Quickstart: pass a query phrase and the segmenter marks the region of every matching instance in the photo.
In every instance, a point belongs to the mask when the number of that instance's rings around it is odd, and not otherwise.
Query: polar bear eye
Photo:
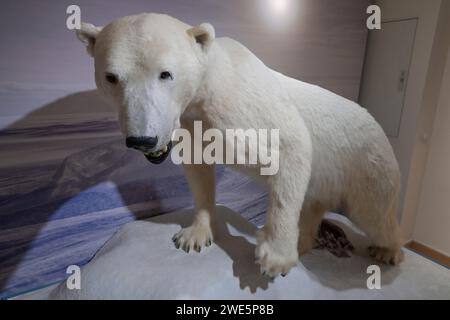
[[[106,73],[105,75],[105,79],[108,80],[106,81],[112,84],[116,84],[118,83],[118,79],[117,76],[111,73]]]
[[[169,79],[173,80],[173,77],[171,73],[167,71],[165,71],[160,74],[160,79],[164,80]]]

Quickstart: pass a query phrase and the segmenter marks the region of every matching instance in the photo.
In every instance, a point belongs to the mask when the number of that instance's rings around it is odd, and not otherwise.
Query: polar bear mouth
[[[154,164],[159,164],[163,162],[168,156],[171,150],[172,146],[172,142],[169,142],[168,144],[161,149],[157,151],[144,153],[144,154],[148,161]]]

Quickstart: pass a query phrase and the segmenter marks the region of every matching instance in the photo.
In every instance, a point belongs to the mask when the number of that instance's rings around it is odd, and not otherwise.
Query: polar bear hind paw
[[[404,259],[404,254],[402,250],[400,249],[394,249],[384,248],[375,246],[371,246],[368,248],[369,254],[370,256],[386,264],[395,265],[393,266],[400,264]]]

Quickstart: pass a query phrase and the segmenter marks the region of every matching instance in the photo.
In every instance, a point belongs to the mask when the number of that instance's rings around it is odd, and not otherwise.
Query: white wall
[[[430,147],[430,137],[432,133],[434,120],[439,99],[448,50],[450,43],[450,1],[441,1],[434,35],[432,36],[433,42],[428,68],[426,75],[425,86],[418,115],[417,123],[415,132],[411,135],[413,143],[409,172],[405,191],[405,204],[403,209],[402,226],[407,239],[414,240],[413,235],[419,204],[420,195],[423,189],[423,182],[426,164]]]
[[[431,60],[442,0],[379,0],[374,2],[381,7],[382,21],[388,21],[412,18],[418,18],[418,23],[411,64],[400,126],[399,135],[390,139],[400,166],[402,177],[402,187],[400,215],[403,234],[406,240],[411,239],[414,228],[418,194],[421,184],[416,172],[412,169],[414,149],[419,142],[418,126],[420,119],[429,71],[432,64]]]
[[[437,110],[434,122],[434,126],[430,142],[430,148],[422,188],[414,232],[413,237],[414,240],[443,253],[450,257],[450,49],[447,56],[447,61]]]
[[[448,94],[450,90],[448,53],[450,41],[450,1],[432,0],[428,1],[416,0],[377,1],[382,10],[383,20],[393,20],[417,17],[419,20],[408,83],[399,136],[390,139],[401,167],[403,188],[402,196],[401,225],[405,240],[414,240],[450,256],[450,237],[449,184],[450,172],[448,163],[450,163],[449,129],[449,98]]]

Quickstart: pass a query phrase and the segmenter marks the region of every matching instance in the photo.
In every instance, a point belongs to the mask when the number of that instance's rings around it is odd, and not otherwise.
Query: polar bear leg
[[[270,277],[276,277],[279,273],[283,276],[287,274],[298,262],[298,253],[297,249],[298,237],[298,221],[292,213],[294,210],[290,211],[284,210],[273,206],[269,206],[268,215],[267,219],[271,220],[275,219],[280,221],[267,223],[264,227],[257,231],[257,244],[255,252],[256,262],[260,265],[261,273]]]
[[[298,247],[298,251],[300,256],[305,254],[312,250],[315,246],[319,228],[324,215],[326,213],[326,209],[318,203],[309,203],[305,199],[305,203],[301,211],[300,218],[299,227],[300,231]]]
[[[274,277],[280,274],[284,277],[298,262],[298,245],[300,212],[308,183],[309,179],[310,168],[306,164],[302,170],[298,170],[295,175],[289,170],[283,173],[281,169],[278,175],[273,177],[271,188],[269,188],[269,203],[265,227],[257,231],[257,244],[255,252],[256,261],[260,266],[262,274]]]
[[[362,201],[352,206],[349,215],[350,220],[362,230],[369,238],[374,243],[368,249],[371,256],[386,264],[397,265],[403,261],[404,255],[401,249],[403,245],[399,226],[396,215],[398,202],[397,197],[397,192],[392,195],[387,195],[383,198],[379,198],[378,201]],[[379,205],[384,202],[387,203],[387,206]]]
[[[396,211],[391,211],[388,215],[386,220],[377,231],[373,227],[363,228],[373,242],[373,245],[368,248],[370,255],[385,264],[398,265],[404,260],[404,254],[402,250],[402,243],[399,226],[396,217]]]
[[[210,246],[213,240],[215,217],[214,218],[215,208],[215,165],[197,164],[199,165],[184,165],[185,172],[192,192],[194,197],[195,205],[195,213],[194,220],[191,226],[184,228],[174,235],[173,240],[176,247],[188,252],[192,249],[200,253],[202,246]]]

